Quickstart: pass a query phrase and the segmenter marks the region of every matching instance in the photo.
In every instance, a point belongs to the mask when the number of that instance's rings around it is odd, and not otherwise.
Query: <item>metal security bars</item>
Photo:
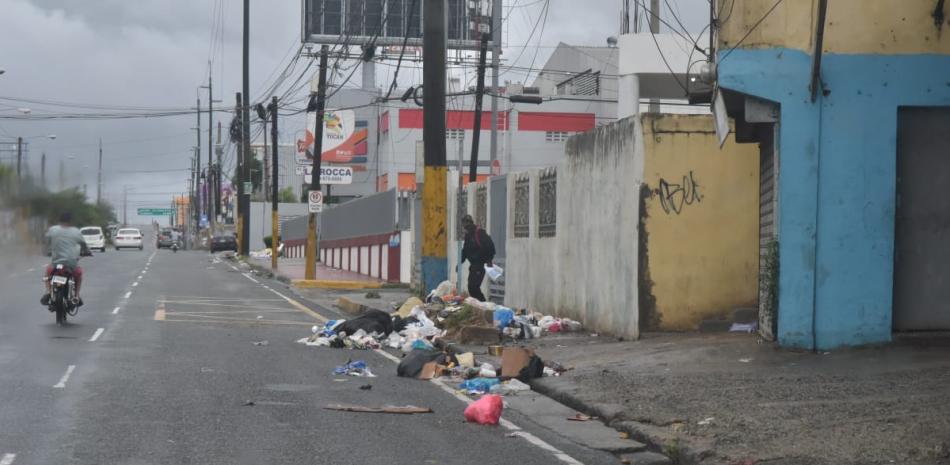
[[[557,205],[557,177],[556,170],[550,169],[540,175],[539,184],[538,233],[538,237],[553,237],[556,235]]]

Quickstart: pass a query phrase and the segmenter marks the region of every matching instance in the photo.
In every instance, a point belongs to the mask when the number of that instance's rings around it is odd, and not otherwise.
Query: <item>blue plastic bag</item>
[[[509,326],[514,318],[514,311],[510,308],[499,306],[494,310],[493,315],[493,320],[494,324],[497,328],[502,329]]]
[[[492,386],[499,384],[499,380],[495,378],[485,378],[480,377],[467,380],[459,384],[459,388],[470,393],[488,393]]]

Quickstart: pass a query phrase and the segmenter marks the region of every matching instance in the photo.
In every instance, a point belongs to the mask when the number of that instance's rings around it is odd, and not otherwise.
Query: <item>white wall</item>
[[[530,238],[513,238],[513,216],[515,187],[519,174],[508,177],[508,225],[505,303],[512,307],[533,309],[581,320],[590,330],[628,337],[638,337],[638,260],[639,189],[643,178],[644,151],[639,120],[632,118],[572,138],[567,147],[567,159],[557,167],[557,228],[555,238],[538,238],[538,169],[522,174],[531,178],[530,199]]]

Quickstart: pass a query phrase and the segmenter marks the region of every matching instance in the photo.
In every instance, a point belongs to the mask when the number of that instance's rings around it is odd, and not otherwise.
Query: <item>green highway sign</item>
[[[170,216],[174,214],[174,209],[168,208],[138,208],[136,213],[140,216]]]

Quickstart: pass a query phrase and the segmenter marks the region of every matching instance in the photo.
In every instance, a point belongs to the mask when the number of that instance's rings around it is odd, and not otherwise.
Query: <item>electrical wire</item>
[[[769,10],[757,21],[753,25],[739,41],[723,55],[723,57],[719,59],[719,63],[726,59],[733,51],[741,45],[744,41],[782,2],[784,0],[777,0]]]

